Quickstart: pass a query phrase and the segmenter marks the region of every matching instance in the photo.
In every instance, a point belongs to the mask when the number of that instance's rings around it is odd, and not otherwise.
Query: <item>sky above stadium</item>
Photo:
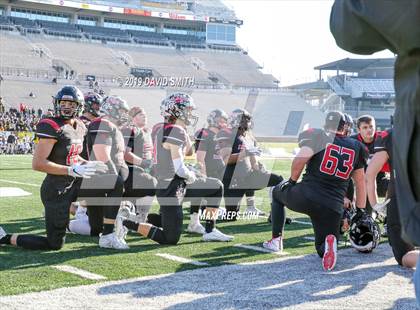
[[[248,52],[251,57],[264,67],[264,72],[272,74],[279,79],[282,86],[315,81],[318,77],[318,71],[314,70],[315,66],[327,63],[347,57],[356,58],[382,58],[393,57],[392,53],[388,51],[379,52],[369,56],[365,56],[348,53],[336,46],[335,41],[329,29],[329,16],[333,1],[329,0],[225,0],[224,3],[234,10],[238,18],[244,20],[244,24],[237,32],[237,43]]]

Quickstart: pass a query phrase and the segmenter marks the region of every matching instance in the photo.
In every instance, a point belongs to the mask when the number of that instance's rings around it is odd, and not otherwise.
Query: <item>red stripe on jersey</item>
[[[41,120],[40,120],[38,124],[44,123],[49,124],[52,128],[58,132],[59,130],[60,132],[60,127],[55,121],[51,119],[46,118]]]

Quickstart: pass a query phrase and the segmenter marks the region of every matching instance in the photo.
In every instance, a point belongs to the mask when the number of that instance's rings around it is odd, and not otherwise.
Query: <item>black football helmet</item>
[[[220,109],[216,109],[212,111],[211,111],[207,118],[208,126],[211,127],[215,127],[219,129],[222,129],[223,125],[222,127],[219,120],[224,119],[227,123],[228,117],[227,113]]]
[[[327,130],[340,131],[344,130],[344,127],[346,123],[346,119],[343,113],[342,113],[338,111],[329,111],[326,116],[324,128]]]
[[[178,92],[170,95],[164,99],[161,103],[161,115],[164,117],[165,121],[175,121],[178,119],[182,120],[187,126],[195,126],[198,121],[198,117],[192,113],[196,108],[192,98],[189,94]]]
[[[252,129],[253,125],[252,120],[252,116],[247,110],[238,108],[238,109],[233,110],[229,118],[229,126],[233,129],[240,129],[244,131],[246,131]]]
[[[56,117],[59,117],[65,119],[70,119],[75,118],[80,116],[83,110],[84,106],[84,98],[83,94],[77,87],[73,86],[64,86],[53,98],[54,112]],[[76,108],[72,109],[63,109],[61,106],[61,101],[69,101],[77,103]]]
[[[378,245],[380,240],[380,231],[379,227],[372,217],[367,213],[358,209],[353,215],[351,219],[350,229],[349,233],[349,237],[352,247],[359,251],[359,252],[368,253],[372,252]]]
[[[100,110],[100,115],[106,115],[110,117],[115,120],[118,126],[121,126],[129,121],[129,112],[130,108],[125,100],[118,96],[107,96],[103,101]]]
[[[93,92],[88,92],[90,93],[85,94],[84,98],[85,104],[84,111],[87,112],[98,118],[99,114],[100,107],[103,101],[103,97],[98,94]],[[98,109],[95,109],[94,104],[98,105]]]
[[[352,135],[353,131],[353,126],[354,124],[353,119],[350,114],[345,113],[344,115],[345,119],[344,130],[345,128],[345,134],[348,136]]]

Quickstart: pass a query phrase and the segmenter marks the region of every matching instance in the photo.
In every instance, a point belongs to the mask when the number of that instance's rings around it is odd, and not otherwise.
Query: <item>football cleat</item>
[[[337,241],[335,236],[330,234],[325,239],[325,249],[324,254],[322,260],[323,269],[326,271],[332,271],[335,266],[337,259]]]
[[[227,242],[233,240],[234,237],[229,235],[224,234],[216,228],[213,228],[212,232],[208,233],[205,233],[203,236],[203,241],[218,241]]]
[[[202,235],[206,233],[205,230],[204,226],[201,225],[201,223],[196,223],[190,222],[187,228],[187,232],[192,233],[200,234]]]
[[[278,238],[273,238],[263,243],[263,248],[264,248],[273,252],[282,252],[283,250],[283,239],[280,237],[276,237]]]
[[[118,249],[122,250],[129,249],[129,247],[123,239],[118,238],[115,232],[110,234],[104,235],[101,234],[99,240],[99,246],[102,248],[109,248]]]
[[[250,207],[247,207],[245,211],[245,214],[258,214],[260,216],[264,216],[265,214],[265,212],[259,209],[254,206]]]

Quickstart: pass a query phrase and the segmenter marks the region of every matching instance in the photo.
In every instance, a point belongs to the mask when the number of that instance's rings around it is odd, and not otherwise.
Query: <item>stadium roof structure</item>
[[[356,59],[346,58],[336,61],[318,66],[314,68],[315,70],[326,71],[331,71],[333,70],[347,72],[356,73],[364,70],[368,68],[394,68],[395,58],[387,58],[365,59]]]

